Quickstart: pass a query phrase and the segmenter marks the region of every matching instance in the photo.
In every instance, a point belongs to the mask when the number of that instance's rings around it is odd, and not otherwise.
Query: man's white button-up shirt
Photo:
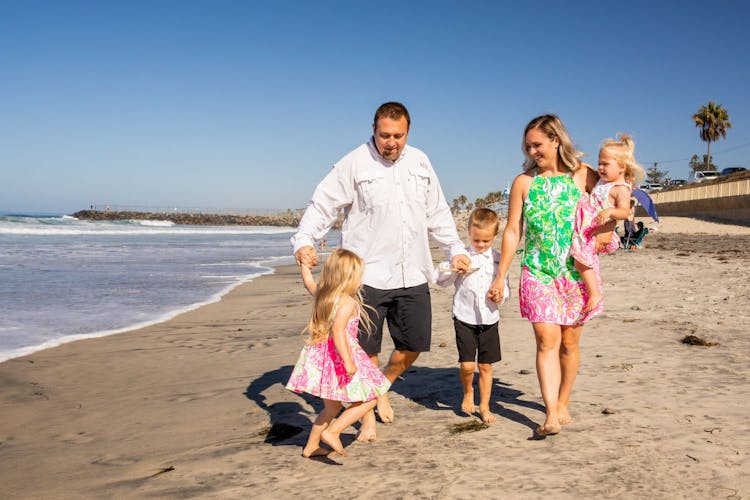
[[[405,145],[400,158],[393,162],[383,159],[371,140],[342,158],[317,187],[295,234],[291,239],[295,252],[304,245],[312,246],[327,233],[335,221],[340,210],[344,211],[345,217],[341,232],[343,248],[353,251],[365,261],[363,283],[372,287],[385,290],[420,285],[435,278],[428,234],[445,250],[449,258],[466,253],[457,233],[454,220],[428,157],[419,149]]]

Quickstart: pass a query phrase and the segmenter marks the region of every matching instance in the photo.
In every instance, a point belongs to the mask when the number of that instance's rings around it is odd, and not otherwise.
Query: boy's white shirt
[[[438,285],[446,287],[455,284],[455,290],[453,305],[453,315],[462,322],[474,325],[484,324],[485,325],[492,324],[499,321],[499,315],[497,304],[487,298],[489,289],[496,276],[500,258],[500,253],[492,248],[484,252],[478,252],[469,244],[466,248],[471,260],[471,268],[480,268],[471,274],[461,274],[451,271],[451,262],[441,262],[436,271],[436,281]],[[502,302],[510,298],[510,291],[508,277],[506,276],[505,290]]]

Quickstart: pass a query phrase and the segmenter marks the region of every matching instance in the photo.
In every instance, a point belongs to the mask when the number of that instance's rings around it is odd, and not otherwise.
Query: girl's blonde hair
[[[585,155],[576,149],[565,127],[559,117],[553,114],[547,114],[536,117],[529,122],[524,130],[522,138],[522,148],[525,158],[523,165],[524,171],[537,167],[536,161],[529,155],[526,143],[526,137],[529,131],[537,128],[551,140],[557,139],[559,143],[558,152],[558,161],[573,173],[581,167],[580,157]]]
[[[363,260],[357,254],[339,247],[330,254],[323,267],[314,300],[312,315],[306,330],[309,334],[308,342],[314,344],[327,339],[332,327],[335,314],[339,299],[343,295],[353,298],[361,310],[364,306],[361,291],[361,282],[364,266]],[[371,322],[366,313],[361,316],[366,332],[370,331]]]
[[[637,187],[645,177],[645,170],[636,161],[634,155],[635,144],[631,137],[625,134],[618,134],[617,139],[608,139],[603,142],[600,151],[606,151],[619,165],[625,167],[625,179],[630,183],[633,188]]]

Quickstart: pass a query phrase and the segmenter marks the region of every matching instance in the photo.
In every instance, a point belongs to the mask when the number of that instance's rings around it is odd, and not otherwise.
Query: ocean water
[[[166,320],[180,313],[214,301],[239,284],[273,271],[274,266],[294,263],[289,239],[294,228],[235,226],[197,226],[175,225],[167,221],[147,221],[139,220],[104,222],[82,221],[66,216],[0,215],[0,361],[23,355],[74,340],[116,333]],[[338,233],[331,231],[329,242],[338,241]]]

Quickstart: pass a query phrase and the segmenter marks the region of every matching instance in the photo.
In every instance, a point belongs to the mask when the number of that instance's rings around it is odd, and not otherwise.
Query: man
[[[431,338],[431,306],[428,282],[433,279],[433,264],[429,246],[428,234],[449,254],[454,268],[464,272],[469,269],[470,260],[458,235],[453,218],[429,159],[422,151],[406,145],[411,119],[406,108],[398,102],[389,102],[380,106],[375,114],[372,138],[341,159],[317,187],[295,234],[291,239],[298,264],[314,265],[318,262],[314,242],[323,238],[336,220],[340,209],[344,211],[345,217],[341,233],[342,247],[354,252],[364,259],[363,294],[365,303],[374,308],[378,315],[370,314],[375,327],[369,336],[360,330],[359,343],[377,366],[385,318],[395,347],[383,372],[392,383],[416,360],[420,352],[429,351]],[[370,441],[375,439],[375,416],[371,411],[363,420],[357,440]],[[383,423],[393,422],[393,412],[387,394],[378,399],[378,413]]]

